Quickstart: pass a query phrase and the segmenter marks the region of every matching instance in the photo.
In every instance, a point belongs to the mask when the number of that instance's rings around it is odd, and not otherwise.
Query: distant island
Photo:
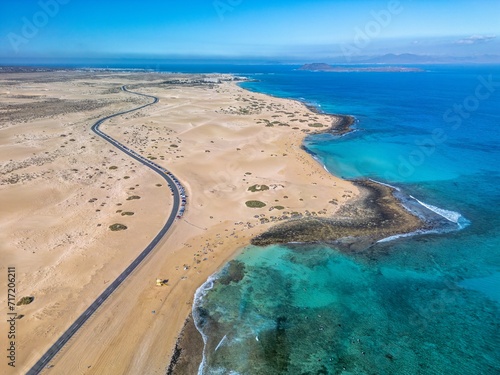
[[[351,66],[352,67],[344,66],[334,66],[324,63],[313,63],[309,64],[305,64],[297,70],[311,71],[332,72],[422,72],[425,70],[418,68],[410,67],[388,66],[367,67]]]

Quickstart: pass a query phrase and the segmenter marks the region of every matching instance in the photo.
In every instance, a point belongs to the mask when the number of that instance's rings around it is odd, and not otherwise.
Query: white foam
[[[421,205],[452,223],[457,224],[458,228],[462,229],[467,226],[470,222],[466,219],[459,213],[454,211],[444,209],[425,203],[419,200],[411,195],[408,196],[413,199]],[[376,242],[381,243],[392,241],[401,238],[411,237],[417,235],[437,233],[442,233],[442,231],[437,229],[432,229],[430,230],[418,230],[413,232],[407,233],[398,234],[387,237]],[[390,187],[400,190],[390,185],[381,183]],[[379,181],[371,180],[377,183],[380,183]]]
[[[423,202],[414,197],[410,195],[411,198],[415,199],[418,203],[449,221],[460,225],[460,221],[466,220],[465,219],[460,213],[453,211],[443,209]]]
[[[226,340],[227,336],[228,335],[224,335],[224,336],[220,341],[218,345],[216,347],[214,351],[217,351],[219,348],[223,343]]]
[[[192,308],[192,312],[194,324],[196,328],[200,333],[203,339],[204,347],[202,353],[202,361],[198,369],[198,375],[203,375],[205,367],[206,361],[206,349],[207,341],[208,337],[202,330],[198,323],[199,318],[197,313],[196,308],[201,302],[208,292],[210,290],[213,288],[214,282],[217,278],[217,277],[213,275],[208,278],[208,280],[197,289],[194,296],[194,300]]]
[[[398,234],[387,237],[377,241],[377,243],[383,243],[388,242],[402,238],[410,237],[418,235],[426,234],[439,233],[439,231],[437,230],[426,230],[428,231],[421,230],[417,230],[417,231],[406,233]]]
[[[328,169],[326,165],[322,163],[322,161],[314,154],[310,153],[310,154],[315,161],[319,163],[319,164],[323,166],[324,170],[329,173],[332,174]]]
[[[401,191],[398,187],[385,183],[372,179],[368,179],[368,180],[384,186],[389,187],[397,191]]]

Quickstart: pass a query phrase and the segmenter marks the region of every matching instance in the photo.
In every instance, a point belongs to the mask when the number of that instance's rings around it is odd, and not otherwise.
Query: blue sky
[[[157,57],[249,57],[305,59],[334,57],[348,53],[355,55],[371,55],[389,53],[449,54],[454,55],[500,54],[500,0],[467,1],[389,0],[384,1],[352,0],[286,0],[166,0],[122,1],[68,0],[0,0],[0,58],[56,58]]]

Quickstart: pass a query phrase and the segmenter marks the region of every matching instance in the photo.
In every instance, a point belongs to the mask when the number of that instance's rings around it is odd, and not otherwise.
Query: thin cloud
[[[483,43],[487,42],[496,38],[496,35],[472,35],[472,36],[456,41],[457,44],[474,44]]]

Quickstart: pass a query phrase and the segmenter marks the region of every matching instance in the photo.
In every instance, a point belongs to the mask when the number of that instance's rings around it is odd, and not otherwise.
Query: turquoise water
[[[500,374],[500,220],[498,216],[500,163],[500,67],[485,66],[463,67],[429,66],[424,73],[322,73],[298,72],[286,67],[276,67],[274,72],[255,75],[258,81],[243,84],[249,89],[308,102],[329,113],[351,114],[357,118],[356,131],[340,138],[329,135],[315,135],[307,139],[306,146],[334,174],[348,178],[367,177],[395,185],[424,203],[459,213],[470,221],[462,230],[445,233],[421,235],[378,244],[363,254],[347,255],[327,246],[295,245],[245,249],[235,261],[201,288],[193,310],[199,327],[206,339],[205,359],[200,372],[212,374]]]
[[[436,268],[408,269],[395,264],[387,264],[348,257],[328,247],[310,247],[293,248],[273,246],[265,249],[249,248],[237,259],[245,265],[245,276],[240,282],[227,285],[216,283],[203,300],[202,306],[210,313],[210,319],[203,327],[203,332],[210,332],[205,373],[282,374],[493,374],[498,365],[498,352],[491,343],[498,342],[498,305],[477,293],[472,293],[457,286],[454,279]]]

